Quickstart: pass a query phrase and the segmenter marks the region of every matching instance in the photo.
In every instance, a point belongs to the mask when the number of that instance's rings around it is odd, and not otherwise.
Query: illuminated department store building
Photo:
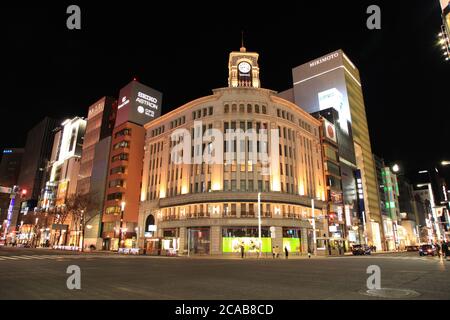
[[[246,51],[243,46],[239,52],[230,52],[228,87],[213,90],[213,94],[192,101],[150,122],[145,124],[146,136],[139,216],[139,247],[147,249],[147,254],[161,250],[182,254],[226,254],[239,251],[242,244],[247,252],[257,252],[259,247],[258,234],[258,194],[260,193],[262,252],[271,252],[277,245],[280,251],[287,247],[291,253],[306,253],[313,250],[313,216],[318,239],[328,231],[321,221],[326,220],[325,184],[320,136],[321,122],[294,104],[277,96],[276,91],[260,88],[258,54]],[[228,137],[214,146],[210,145],[209,129],[216,129],[222,134],[228,130],[254,131],[267,137],[266,141],[259,137],[254,143],[247,138],[238,140]],[[215,155],[222,154],[225,163],[210,163],[194,161],[206,150]],[[267,151],[270,161],[250,160],[250,155],[256,148],[258,152]],[[175,161],[174,147],[182,143],[184,147],[189,139],[191,144],[176,154],[184,161]],[[184,136],[176,138],[174,132],[185,132]],[[238,147],[244,156],[237,161]]]

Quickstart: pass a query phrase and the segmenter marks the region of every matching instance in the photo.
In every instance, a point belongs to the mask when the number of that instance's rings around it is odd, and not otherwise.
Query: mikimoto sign
[[[132,122],[141,125],[145,124],[160,116],[161,112],[162,93],[156,90],[142,84],[135,80],[134,80],[120,90],[117,115],[115,126],[117,126],[125,122]]]

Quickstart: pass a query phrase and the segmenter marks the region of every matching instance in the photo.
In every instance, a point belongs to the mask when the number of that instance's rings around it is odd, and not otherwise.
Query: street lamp
[[[126,205],[125,201],[122,201],[121,204],[121,214],[119,230],[119,248],[122,248],[122,242],[123,224],[123,220],[125,205]]]
[[[261,257],[262,250],[262,246],[261,229],[261,192],[258,192],[258,229],[259,247],[259,257]]]
[[[400,168],[398,164],[394,164],[392,168],[392,170],[395,174],[396,173],[400,171]]]
[[[311,198],[312,219],[313,235],[313,254],[316,255],[317,255],[317,248],[316,231],[315,216],[314,199],[315,198]]]
[[[450,161],[441,161],[441,165],[444,166],[450,165]]]

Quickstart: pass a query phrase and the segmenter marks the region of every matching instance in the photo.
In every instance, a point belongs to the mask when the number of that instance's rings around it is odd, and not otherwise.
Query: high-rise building
[[[27,133],[25,148],[18,180],[19,187],[27,191],[22,195],[20,201],[16,201],[17,207],[14,212],[11,224],[19,228],[24,215],[34,210],[38,205],[38,201],[42,191],[48,178],[47,169],[50,159],[54,136],[54,131],[58,124],[56,120],[46,116]]]
[[[84,231],[84,246],[87,248],[94,246],[100,249],[102,245],[101,232],[101,219],[106,187],[106,181],[108,174],[108,163],[111,141],[111,137],[114,126],[117,109],[117,103],[112,97],[103,97],[89,107],[87,119],[86,130],[84,137],[77,186],[77,195],[88,197],[84,200],[87,205],[84,224],[87,226]]]
[[[400,214],[399,201],[398,203],[399,193],[396,173],[393,173],[389,167],[385,167],[381,169],[383,190],[384,192],[386,216],[383,220],[383,225],[385,232],[386,250],[397,250],[400,246],[400,242],[399,227],[401,219]]]
[[[24,152],[24,148],[6,148],[2,150],[2,155],[0,163],[0,186],[11,187],[17,184]]]
[[[382,248],[383,239],[381,215],[379,206],[378,189],[374,163],[371,150],[370,140],[359,71],[341,49],[301,65],[293,69],[293,88],[279,94],[282,97],[291,98],[293,102],[309,113],[323,114],[326,110],[331,108],[337,110],[338,116],[335,120],[345,202],[353,212],[359,216],[359,232],[361,238],[378,248]],[[356,190],[353,188],[356,179]],[[348,180],[347,184],[344,180],[345,176]]]
[[[27,194],[26,199],[32,199],[37,201],[40,195],[45,182],[45,174],[48,163],[50,159],[53,144],[54,134],[54,130],[58,124],[56,120],[46,117],[28,132],[25,148],[24,157],[21,168],[18,183],[20,187],[27,189]]]
[[[40,201],[40,207],[46,210],[61,210],[65,212],[66,201],[76,194],[83,140],[86,128],[86,120],[79,117],[65,120],[56,130],[49,164],[47,168],[49,178],[45,185]],[[72,234],[70,226],[73,223],[71,215],[60,214],[53,225],[54,229],[47,232],[41,238],[41,240],[50,240],[57,232],[59,244],[66,244],[67,241],[72,244],[77,243],[74,239],[80,236],[74,232]],[[64,232],[64,237],[59,235]]]
[[[450,224],[449,207],[448,190],[445,179],[441,175],[437,167],[431,167],[427,170],[421,170],[417,178],[418,186],[428,188],[428,200],[431,206],[431,216],[428,217],[431,223],[434,241],[448,240],[450,237]]]
[[[232,254],[244,248],[246,254],[268,254],[277,249],[281,252],[285,248],[296,254],[313,252],[316,246],[318,254],[328,254],[328,237],[322,237],[326,228],[326,190],[320,133],[322,123],[294,104],[277,96],[276,91],[260,88],[258,54],[242,48],[238,51],[230,53],[228,87],[213,90],[212,94],[189,102],[145,125],[146,134],[139,220],[139,246],[146,249],[147,253],[212,254]]]
[[[2,150],[2,157],[0,163],[0,187],[3,187],[0,193],[0,226],[7,217],[8,210],[11,202],[10,193],[3,192],[4,188],[8,189],[13,187],[18,184],[18,178],[20,170],[24,152],[24,148],[6,148]],[[0,235],[2,232],[0,229]]]
[[[160,116],[162,95],[163,94],[134,80],[120,90],[117,114],[113,131],[108,162],[109,165],[103,214],[102,219],[102,233],[103,243],[102,248],[108,250],[115,250],[125,247],[135,246],[137,231],[141,184],[143,165],[145,132],[144,125]]]
[[[321,135],[321,142],[323,149],[323,154],[326,188],[326,197],[328,204],[327,211],[329,231],[330,237],[336,241],[340,241],[343,248],[349,249],[351,245],[356,243],[357,237],[353,230],[351,230],[352,222],[351,214],[348,205],[345,205],[341,169],[339,158],[339,151],[336,130],[333,119],[336,115],[337,111],[333,109],[329,109],[322,115],[314,115],[322,120]]]
[[[450,1],[446,0],[440,0],[441,7],[442,11],[442,19],[443,21],[439,35],[439,45],[440,45],[446,61],[450,61]]]

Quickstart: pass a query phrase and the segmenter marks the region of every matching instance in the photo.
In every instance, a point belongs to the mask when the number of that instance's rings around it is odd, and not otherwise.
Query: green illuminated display
[[[288,251],[291,252],[299,252],[301,251],[300,242],[300,238],[283,238],[283,251],[287,246]]]
[[[259,238],[255,237],[222,237],[222,244],[223,252],[226,253],[236,252],[240,252],[240,251],[243,244],[245,252],[258,252],[259,246]],[[272,252],[271,245],[271,238],[264,237],[261,238],[262,244],[262,252]]]

